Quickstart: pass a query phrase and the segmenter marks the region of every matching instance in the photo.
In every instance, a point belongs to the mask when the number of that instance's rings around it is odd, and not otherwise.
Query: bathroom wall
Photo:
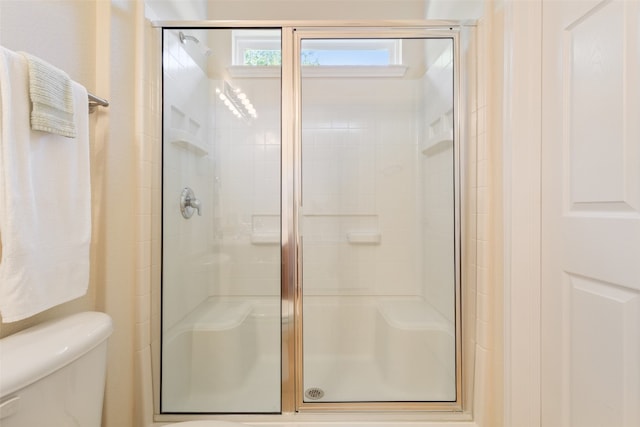
[[[115,329],[109,341],[108,375],[102,426],[109,427],[127,427],[133,425],[134,392],[133,369],[134,312],[135,294],[134,288],[135,258],[148,258],[149,248],[140,248],[137,255],[134,244],[136,211],[144,211],[145,197],[137,197],[134,190],[137,180],[134,160],[138,141],[135,136],[136,108],[141,102],[135,80],[137,46],[135,42],[136,18],[140,13],[137,2],[123,1],[64,0],[24,1],[3,0],[0,4],[0,44],[13,50],[23,50],[39,56],[69,73],[71,77],[86,86],[89,91],[110,101],[111,107],[100,110],[90,116],[91,154],[92,220],[91,275],[88,295],[20,322],[1,325],[0,335],[4,336],[48,319],[86,310],[106,311],[113,318]]]
[[[34,1],[27,5],[21,1],[0,1],[0,45],[12,50],[29,52],[44,59],[67,72],[72,78],[86,86],[88,90],[96,93],[95,61],[88,61],[84,58],[92,58],[96,56],[95,47],[96,39],[94,30],[96,7],[93,2],[75,2],[70,0],[53,2],[47,1]],[[86,296],[54,308],[25,320],[8,324],[4,323],[0,325],[0,338],[51,318],[95,308],[98,278],[95,269],[92,269],[90,285]],[[95,136],[95,125],[97,118],[94,114],[90,119],[90,128],[91,136]],[[99,213],[94,210],[93,229],[97,231],[96,222],[100,220]],[[92,160],[96,159],[96,147],[91,147]],[[98,244],[94,238],[92,249],[94,255]],[[92,170],[92,180],[97,178],[96,170]],[[69,49],[61,49],[60,46],[67,46]],[[95,266],[95,255],[91,258]],[[94,199],[96,198],[94,187]]]
[[[476,107],[472,114],[472,121],[477,130],[475,149],[477,154],[475,195],[476,259],[474,299],[475,303],[475,341],[473,345],[475,354],[474,413],[479,426],[503,426],[505,422],[504,418],[505,400],[503,378],[505,367],[503,311],[503,272],[507,270],[503,263],[503,217],[506,213],[502,204],[503,142],[502,135],[504,118],[508,116],[504,110],[503,84],[505,80],[505,35],[504,31],[505,11],[502,1],[486,2],[486,15],[478,22],[477,39],[477,98]]]

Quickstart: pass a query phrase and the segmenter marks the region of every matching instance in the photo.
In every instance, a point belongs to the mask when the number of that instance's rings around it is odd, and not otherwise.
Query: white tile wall
[[[177,31],[167,31],[164,38],[166,45],[164,51],[164,101],[164,178],[163,213],[165,222],[163,251],[164,261],[164,298],[172,303],[163,306],[164,329],[168,329],[208,297],[209,271],[203,267],[203,258],[210,250],[209,232],[213,209],[212,194],[210,190],[213,173],[210,166],[212,154],[199,154],[174,144],[176,140],[186,140],[201,147],[209,153],[212,149],[208,135],[209,79],[198,62],[200,51],[187,52],[185,44],[180,43]],[[182,218],[179,205],[181,192],[184,187],[190,187],[202,204],[202,216],[195,214],[189,219]]]
[[[257,110],[258,119],[247,121],[236,118],[216,96],[212,96],[211,114],[214,118],[210,131],[213,136],[213,198],[215,202],[212,232],[212,245],[214,252],[225,254],[225,260],[215,271],[213,292],[217,295],[249,295],[278,296],[280,292],[280,138],[280,80],[255,78],[231,81],[232,86],[243,91]],[[222,80],[212,81],[211,93],[215,95],[215,88],[222,89]]]
[[[159,253],[160,244],[159,240],[160,232],[159,226],[160,208],[160,127],[160,81],[159,77],[160,51],[159,32],[142,18],[142,5],[138,4],[137,42],[144,47],[141,52],[143,56],[140,61],[137,104],[143,122],[137,127],[136,144],[137,174],[137,196],[139,201],[136,207],[136,243],[137,247],[135,285],[136,312],[134,365],[135,369],[134,392],[135,402],[134,425],[151,425],[153,415],[151,348],[159,343],[160,315],[158,288],[152,283],[159,283],[160,258]]]
[[[453,144],[444,142],[437,129],[452,129],[453,122],[444,126],[439,123],[448,123],[453,107],[453,67],[452,44],[443,45],[443,50],[434,65],[426,72],[424,84],[425,88],[424,123],[427,128],[422,132],[420,146],[435,147],[421,156],[421,180],[423,184],[421,195],[422,210],[421,214],[422,230],[422,282],[424,297],[448,319],[454,321],[455,294],[453,285],[455,281],[454,246],[454,193]],[[437,137],[431,136],[430,128],[435,128]],[[432,98],[431,93],[437,94]]]
[[[302,153],[303,188],[304,284],[306,295],[366,294],[371,295],[415,295],[419,293],[414,255],[418,251],[417,221],[416,116],[414,93],[418,90],[416,80],[354,80],[306,79],[303,88],[303,130]],[[381,241],[379,245],[354,244],[347,241],[348,233],[380,233]]]
[[[496,277],[492,278],[492,261],[491,257],[499,243],[491,240],[494,233],[491,229],[492,205],[492,194],[499,190],[491,187],[490,170],[495,159],[490,158],[491,145],[500,142],[488,140],[488,98],[495,95],[490,92],[491,87],[490,82],[491,78],[486,72],[488,65],[486,61],[495,47],[490,44],[498,42],[491,39],[491,19],[489,24],[483,19],[478,22],[477,31],[477,104],[473,113],[477,128],[476,151],[477,161],[475,195],[476,193],[476,207],[475,212],[477,233],[475,238],[476,260],[476,268],[475,272],[476,286],[474,295],[475,301],[475,352],[474,407],[475,417],[481,425],[489,424],[493,418],[498,416],[494,408],[497,404],[493,401],[500,392],[494,388],[493,380],[495,373],[492,366],[501,356],[495,354],[496,349],[494,333],[497,329],[495,316],[496,296]]]

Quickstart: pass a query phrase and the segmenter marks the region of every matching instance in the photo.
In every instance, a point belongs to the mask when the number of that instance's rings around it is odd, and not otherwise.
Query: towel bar
[[[102,98],[96,96],[90,93],[88,93],[89,113],[93,113],[98,106],[107,107],[109,106],[109,102],[106,100]]]

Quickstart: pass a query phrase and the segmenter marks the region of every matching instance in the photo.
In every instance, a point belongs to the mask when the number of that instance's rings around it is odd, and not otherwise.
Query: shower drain
[[[324,395],[324,391],[321,388],[317,387],[313,387],[308,389],[305,391],[305,397],[311,400],[317,400],[321,399]]]

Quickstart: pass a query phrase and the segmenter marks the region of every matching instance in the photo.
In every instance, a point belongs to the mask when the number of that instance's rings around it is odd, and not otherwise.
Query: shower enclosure
[[[161,413],[273,413],[330,410],[456,410],[461,407],[460,216],[458,117],[459,30],[450,25],[425,28],[273,26],[210,28],[168,25],[163,28],[163,204]]]

